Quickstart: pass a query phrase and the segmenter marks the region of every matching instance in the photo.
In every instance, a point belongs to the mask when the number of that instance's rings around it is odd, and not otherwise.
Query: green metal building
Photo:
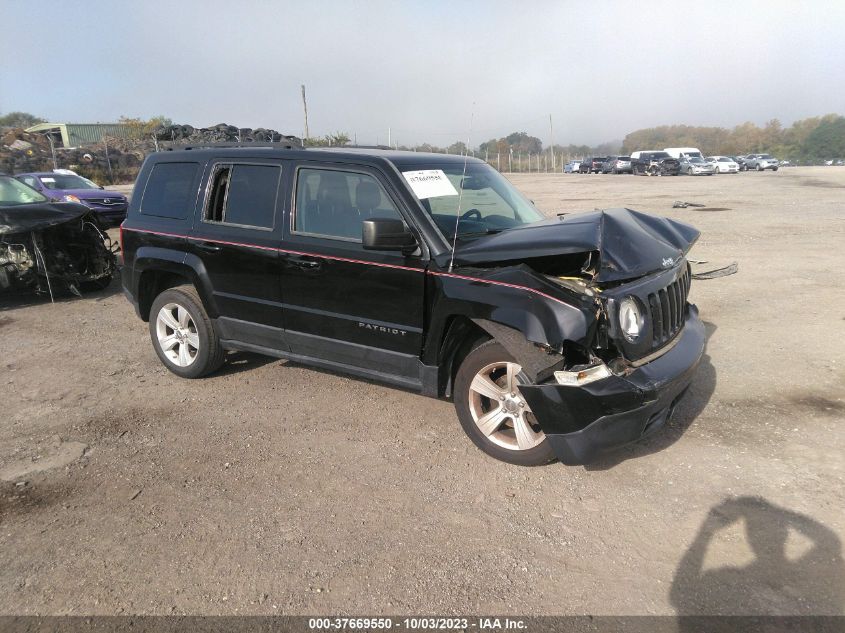
[[[61,138],[61,147],[69,148],[101,142],[104,136],[129,138],[131,133],[130,126],[114,123],[78,124],[74,123],[44,123],[27,128],[25,132],[36,133],[51,133],[55,139]]]

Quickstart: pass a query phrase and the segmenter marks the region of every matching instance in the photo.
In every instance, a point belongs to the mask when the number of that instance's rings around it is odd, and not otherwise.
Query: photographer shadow
[[[670,591],[670,601],[680,618],[680,631],[699,630],[695,616],[714,615],[841,615],[845,606],[845,575],[840,540],[833,531],[808,516],[776,506],[759,497],[730,498],[711,509],[698,534],[679,564]],[[732,564],[705,570],[706,555],[717,532],[739,522],[744,523],[745,538],[754,560],[744,566]],[[804,544],[798,553],[788,544],[791,530]],[[733,551],[732,556],[739,559],[738,551]]]

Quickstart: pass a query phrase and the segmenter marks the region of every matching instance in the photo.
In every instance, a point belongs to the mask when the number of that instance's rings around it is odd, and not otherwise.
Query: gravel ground
[[[518,468],[486,458],[463,436],[450,403],[278,360],[237,353],[220,373],[199,381],[183,381],[164,370],[117,283],[100,294],[50,304],[37,297],[4,298],[0,304],[0,325],[6,392],[0,435],[0,614],[90,614],[517,613],[524,614],[843,613],[845,601],[843,479],[845,427],[845,169],[830,167],[696,178],[654,178],[602,175],[513,175],[512,180],[548,213],[623,206],[689,221],[704,233],[691,256],[717,265],[738,261],[739,275],[694,283],[691,300],[698,304],[709,333],[707,356],[669,429],[658,436],[619,451],[587,467]],[[706,208],[671,209],[675,199],[704,203]]]

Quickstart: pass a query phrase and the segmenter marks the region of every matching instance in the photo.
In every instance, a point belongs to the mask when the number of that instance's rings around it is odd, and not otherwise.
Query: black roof
[[[485,163],[481,159],[450,154],[417,152],[382,149],[347,147],[301,148],[288,149],[269,146],[252,146],[245,144],[237,147],[187,146],[184,150],[174,146],[167,151],[151,154],[150,158],[163,161],[182,160],[205,160],[216,158],[252,157],[321,160],[354,160],[374,163],[389,162],[398,167],[428,163],[449,164],[463,164],[465,160],[472,163]]]

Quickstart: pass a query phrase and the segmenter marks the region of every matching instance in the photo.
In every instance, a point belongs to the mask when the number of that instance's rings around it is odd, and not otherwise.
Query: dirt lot
[[[285,362],[238,353],[221,373],[200,381],[183,381],[165,371],[151,349],[145,324],[139,321],[115,284],[103,294],[51,304],[39,298],[5,299],[0,307],[5,393],[0,437],[0,485],[0,614],[203,614],[508,612],[530,614],[843,613],[845,601],[843,482],[845,456],[845,169],[830,167],[697,178],[641,178],[605,175],[524,175],[511,178],[549,213],[624,206],[690,221],[704,232],[691,256],[717,265],[738,261],[739,275],[694,284],[691,297],[709,327],[706,359],[668,431],[586,467],[519,468],[488,459],[463,436],[450,403]],[[707,208],[671,209],[674,199],[705,203]]]

